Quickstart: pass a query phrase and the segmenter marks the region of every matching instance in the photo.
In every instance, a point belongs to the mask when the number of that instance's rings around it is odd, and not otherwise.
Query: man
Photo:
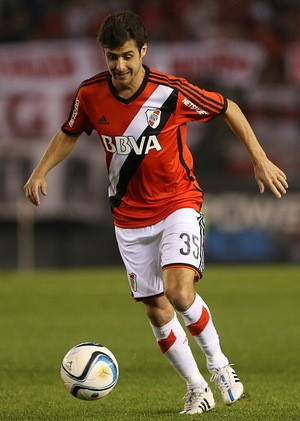
[[[207,367],[226,404],[232,404],[243,396],[243,386],[220,347],[219,339],[208,307],[201,297],[195,292],[194,283],[201,278],[204,266],[203,255],[203,241],[204,219],[200,211],[204,196],[194,175],[192,156],[186,144],[186,123],[190,121],[207,122],[220,115],[244,144],[253,163],[255,175],[261,194],[267,185],[278,198],[285,194],[288,187],[285,174],[267,158],[244,115],[236,104],[218,93],[205,91],[182,79],[149,68],[142,63],[147,50],[145,27],[139,17],[128,11],[111,14],[104,21],[99,32],[98,39],[103,49],[108,70],[83,82],[76,93],[69,117],[52,139],[44,155],[24,187],[25,193],[33,204],[40,205],[39,193],[47,194],[46,174],[56,165],[68,156],[82,132],[90,133],[96,130],[106,153],[108,174],[110,182],[109,194],[117,241],[127,272],[132,294],[135,299],[143,302],[154,334],[161,350],[176,370],[186,380],[187,390],[183,414],[205,413],[215,407],[213,394],[198,368],[188,343],[185,331],[177,318],[177,313],[181,316],[187,328],[205,355]]]

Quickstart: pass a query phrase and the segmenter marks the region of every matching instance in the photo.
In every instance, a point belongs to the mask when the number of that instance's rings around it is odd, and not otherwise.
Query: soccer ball
[[[111,351],[107,348],[97,343],[90,342],[86,342],[77,345],[70,349],[63,359],[61,366],[61,378],[64,385],[71,395],[79,399],[86,400],[94,400],[102,398],[106,395],[113,389],[117,382],[119,374],[119,370],[117,360]]]

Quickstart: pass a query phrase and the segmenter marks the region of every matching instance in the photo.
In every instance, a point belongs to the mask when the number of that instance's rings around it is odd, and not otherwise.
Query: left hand
[[[268,186],[269,188],[277,198],[281,198],[281,196],[287,192],[288,185],[287,181],[287,177],[284,172],[275,165],[266,157],[265,157],[258,162],[254,164],[254,172],[257,183],[258,184],[260,193],[264,193],[265,189],[265,186]]]

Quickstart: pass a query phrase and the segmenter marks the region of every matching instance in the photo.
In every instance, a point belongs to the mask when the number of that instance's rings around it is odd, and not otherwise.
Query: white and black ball
[[[90,342],[86,342],[77,345],[70,349],[63,359],[61,366],[61,377],[64,385],[71,395],[79,399],[86,400],[94,400],[99,399],[107,395],[115,386],[118,380],[119,372],[118,362],[112,352],[107,348],[97,343]]]

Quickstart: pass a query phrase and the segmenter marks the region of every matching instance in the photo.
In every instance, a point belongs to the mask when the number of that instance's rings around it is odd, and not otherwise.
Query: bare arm
[[[223,117],[228,125],[238,138],[243,142],[249,153],[253,164],[255,177],[261,194],[265,191],[265,186],[269,187],[276,197],[280,198],[282,194],[285,194],[288,187],[287,178],[284,172],[282,171],[268,159],[264,151],[256,137],[249,123],[237,104],[230,100],[228,100],[228,108]]]
[[[78,138],[79,137],[69,136],[60,131],[58,131],[53,137],[48,146],[41,160],[31,175],[24,187],[24,191],[27,198],[36,206],[40,205],[40,201],[39,192],[46,196],[47,192],[47,187],[46,176],[51,169],[66,158],[72,150]]]

